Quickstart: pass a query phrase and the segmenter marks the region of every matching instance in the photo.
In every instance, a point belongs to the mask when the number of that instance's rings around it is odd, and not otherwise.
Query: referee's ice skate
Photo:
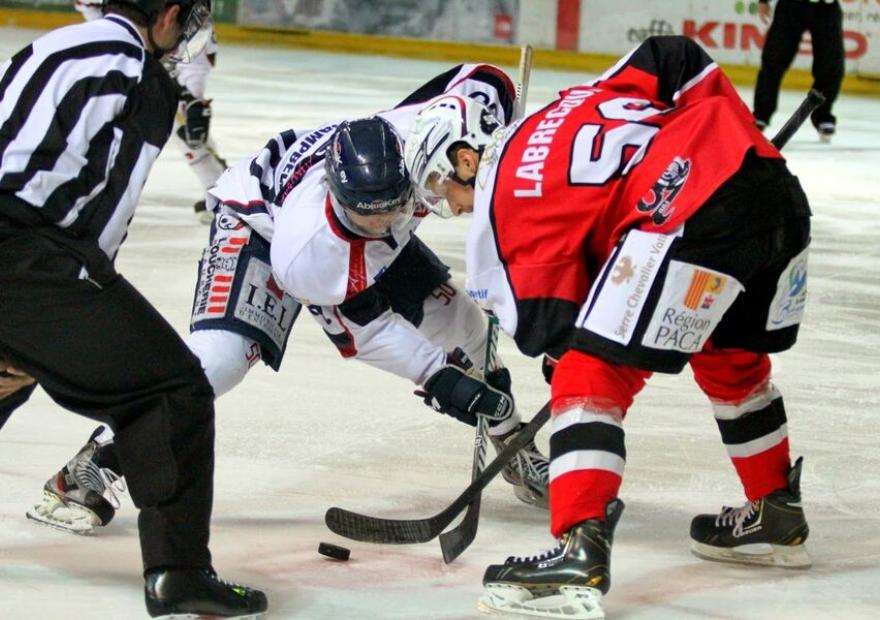
[[[264,592],[242,585],[221,580],[212,569],[177,568],[165,570],[152,570],[145,575],[145,600],[148,613],[151,617],[171,619],[224,618],[252,619],[261,618],[268,606]]]
[[[607,504],[605,520],[590,519],[576,525],[565,534],[557,547],[535,556],[525,557],[510,557],[501,565],[492,565],[487,568],[483,580],[485,594],[479,601],[479,610],[489,613],[510,613],[538,617],[578,620],[597,620],[606,617],[600,601],[610,588],[610,557],[614,530],[624,507],[623,502],[616,498]]]
[[[96,527],[107,525],[113,518],[120,504],[117,494],[126,490],[125,482],[117,472],[119,468],[111,445],[101,445],[98,440],[105,427],[99,427],[75,456],[58,472],[44,484],[42,500],[25,513],[28,518],[45,525],[78,534],[92,534]]]

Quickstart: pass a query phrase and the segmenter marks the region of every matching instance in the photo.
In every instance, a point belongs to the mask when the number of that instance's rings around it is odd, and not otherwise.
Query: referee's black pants
[[[213,485],[214,445],[213,392],[198,361],[168,323],[134,287],[114,271],[111,262],[97,247],[79,242],[54,227],[40,229],[19,227],[0,222],[0,354],[35,378],[39,384],[60,406],[108,425],[115,431],[116,452],[133,501],[140,510],[138,525],[145,570],[166,566],[211,567],[208,544]],[[0,425],[27,399],[32,389],[24,389],[0,401]],[[89,279],[79,277],[87,263]]]
[[[776,5],[773,20],[767,34],[761,58],[761,64],[755,88],[753,113],[757,121],[769,122],[777,107],[779,90],[782,79],[795,57],[804,31],[810,31],[813,53],[812,74],[814,82],[813,87],[824,94],[826,101],[815,110],[811,117],[814,126],[824,122],[836,123],[836,119],[831,112],[833,104],[839,94],[844,74],[844,47],[842,29],[842,11],[839,3],[812,2],[805,0],[779,0]]]

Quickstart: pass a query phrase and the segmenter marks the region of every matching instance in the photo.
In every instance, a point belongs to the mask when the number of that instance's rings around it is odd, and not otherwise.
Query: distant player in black
[[[213,486],[214,444],[214,394],[199,363],[174,330],[136,289],[114,270],[114,261],[153,163],[170,136],[179,92],[158,59],[197,40],[210,18],[211,0],[104,0],[104,18],[55,30],[37,39],[0,66],[0,286],[0,427],[28,398],[37,383],[64,408],[109,425],[116,433],[116,455],[134,502],[140,510],[138,522],[146,587],[147,612],[153,617],[176,613],[230,617],[260,613],[267,607],[264,593],[217,579],[208,545]],[[76,481],[61,475],[58,485],[76,485]]]
[[[823,141],[829,141],[836,129],[836,119],[830,110],[839,93],[844,73],[844,49],[842,27],[842,10],[838,0],[778,0],[762,53],[761,66],[756,83],[753,112],[758,126],[762,129],[768,125],[772,115],[776,111],[780,84],[784,74],[790,66],[797,52],[803,33],[808,30],[812,38],[813,58],[812,73],[814,81],[813,87],[825,95],[826,101],[813,112],[811,119]],[[760,0],[759,13],[764,24],[770,22],[769,0]]]

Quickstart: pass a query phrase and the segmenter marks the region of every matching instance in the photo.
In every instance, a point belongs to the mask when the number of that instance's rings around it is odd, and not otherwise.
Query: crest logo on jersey
[[[651,218],[654,224],[661,225],[669,219],[673,211],[672,204],[686,182],[691,170],[691,160],[675,157],[652,187],[639,201],[636,207],[642,213],[652,213]]]
[[[727,281],[726,277],[717,274],[695,269],[689,286],[684,296],[683,305],[692,310],[709,310],[715,302],[717,296],[723,292]]]
[[[244,223],[238,218],[222,212],[219,217],[215,219],[218,230],[233,231],[239,230],[244,227]]]
[[[734,277],[701,266],[670,259],[661,293],[641,341],[642,345],[655,349],[675,351],[692,354],[702,350],[726,312],[745,288]]]
[[[492,135],[501,125],[497,118],[487,109],[485,109],[481,112],[480,121],[480,130],[486,135]]]
[[[799,323],[802,319],[805,307],[807,294],[807,274],[808,250],[806,249],[792,259],[787,267],[779,277],[775,294],[771,304],[766,325],[767,331],[781,329]]]
[[[621,284],[625,282],[629,282],[632,277],[635,273],[635,269],[631,256],[624,256],[614,266],[611,279],[614,284]]]

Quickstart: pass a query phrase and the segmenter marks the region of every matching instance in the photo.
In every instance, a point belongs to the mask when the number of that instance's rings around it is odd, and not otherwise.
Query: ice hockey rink
[[[803,496],[811,531],[808,547],[815,565],[808,571],[765,569],[704,562],[689,554],[688,528],[692,515],[745,501],[708,406],[689,374],[653,377],[627,418],[628,464],[621,496],[628,505],[615,535],[612,592],[604,599],[608,619],[875,619],[880,615],[880,223],[880,100],[842,96],[838,103],[839,132],[831,145],[819,144],[812,127],[804,127],[784,152],[808,192],[814,212],[808,310],[797,347],[775,358],[775,380],[786,399],[793,456],[804,455]],[[461,620],[485,617],[475,609],[485,565],[553,546],[545,512],[520,504],[500,477],[485,492],[477,540],[454,564],[444,565],[437,541],[415,546],[379,546],[343,540],[324,528],[323,512],[334,505],[382,516],[423,517],[441,511],[470,481],[472,430],[421,405],[410,383],[341,357],[305,312],[296,325],[280,373],[256,367],[239,388],[217,401],[217,457],[212,549],[220,576],[267,590],[271,618],[314,620]],[[39,498],[42,484],[86,441],[95,424],[58,408],[40,391],[9,420],[0,437],[0,619],[81,618],[104,620],[145,617],[135,511],[127,495],[114,522],[93,537],[79,537],[29,523],[24,511]],[[223,156],[231,161],[257,150],[270,135],[289,127],[308,127],[329,119],[362,116],[392,105],[452,63],[230,46],[221,44],[218,67],[208,83],[214,111],[212,133]],[[183,334],[187,329],[196,263],[208,232],[190,210],[201,189],[173,144],[168,146],[152,173],[117,266]],[[529,418],[549,397],[536,360],[524,357],[504,338],[500,350],[513,375],[518,407]],[[426,221],[420,233],[462,280],[466,219]],[[558,88],[582,82],[591,76],[534,69],[527,108],[547,104]],[[37,31],[0,29],[0,63],[37,36]],[[349,562],[332,561],[316,553],[320,540],[345,545],[353,551]],[[771,134],[800,102],[801,94],[785,92]],[[548,430],[542,430],[537,441],[546,450]]]

